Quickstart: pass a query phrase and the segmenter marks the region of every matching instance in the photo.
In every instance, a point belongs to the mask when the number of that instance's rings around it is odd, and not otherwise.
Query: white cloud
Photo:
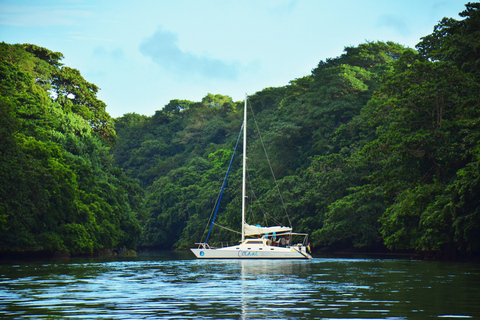
[[[405,20],[401,17],[396,15],[390,14],[382,14],[377,20],[377,24],[376,22],[377,27],[385,27],[390,28],[394,30],[403,36],[407,36],[411,33]]]
[[[237,62],[228,62],[203,55],[197,55],[190,52],[183,51],[178,45],[178,36],[171,32],[164,30],[160,27],[151,37],[144,39],[139,48],[140,52],[144,55],[152,59],[153,62],[165,69],[184,76],[188,75],[195,76],[199,76],[203,78],[218,79],[223,79],[234,80],[238,78],[240,70],[240,64]]]

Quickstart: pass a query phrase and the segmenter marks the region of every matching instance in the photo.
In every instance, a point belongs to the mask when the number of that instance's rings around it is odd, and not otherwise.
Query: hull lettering
[[[238,253],[238,257],[258,257],[258,252],[256,251],[245,251],[239,250]]]

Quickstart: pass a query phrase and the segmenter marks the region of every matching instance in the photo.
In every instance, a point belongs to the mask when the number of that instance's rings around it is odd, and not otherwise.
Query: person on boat
[[[281,237],[280,240],[280,246],[282,247],[286,247],[286,241],[285,237]]]
[[[266,244],[267,246],[271,246],[272,244],[272,243],[268,236],[268,233],[267,233],[261,238],[265,238],[266,240]]]

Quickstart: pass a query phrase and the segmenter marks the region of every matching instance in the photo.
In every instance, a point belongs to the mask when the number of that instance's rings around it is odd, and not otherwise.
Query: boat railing
[[[204,242],[202,243],[195,243],[198,247],[198,249],[216,249],[217,247],[215,246],[210,246],[208,243]],[[229,247],[229,242],[220,242],[218,247],[223,248],[224,247]]]
[[[208,243],[204,242],[202,243],[196,243],[194,244],[198,245],[198,249],[212,249],[215,247],[211,247]]]

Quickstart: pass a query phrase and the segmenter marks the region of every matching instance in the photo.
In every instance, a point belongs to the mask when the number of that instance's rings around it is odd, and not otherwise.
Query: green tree
[[[480,25],[480,2],[471,3],[466,4],[466,10],[458,14],[464,19],[458,20],[451,18],[443,18],[434,28],[433,34],[423,37],[421,42],[416,47],[421,55],[434,61],[441,61],[453,63],[461,70],[468,73],[473,73],[477,79],[480,77],[480,43],[479,39]]]

